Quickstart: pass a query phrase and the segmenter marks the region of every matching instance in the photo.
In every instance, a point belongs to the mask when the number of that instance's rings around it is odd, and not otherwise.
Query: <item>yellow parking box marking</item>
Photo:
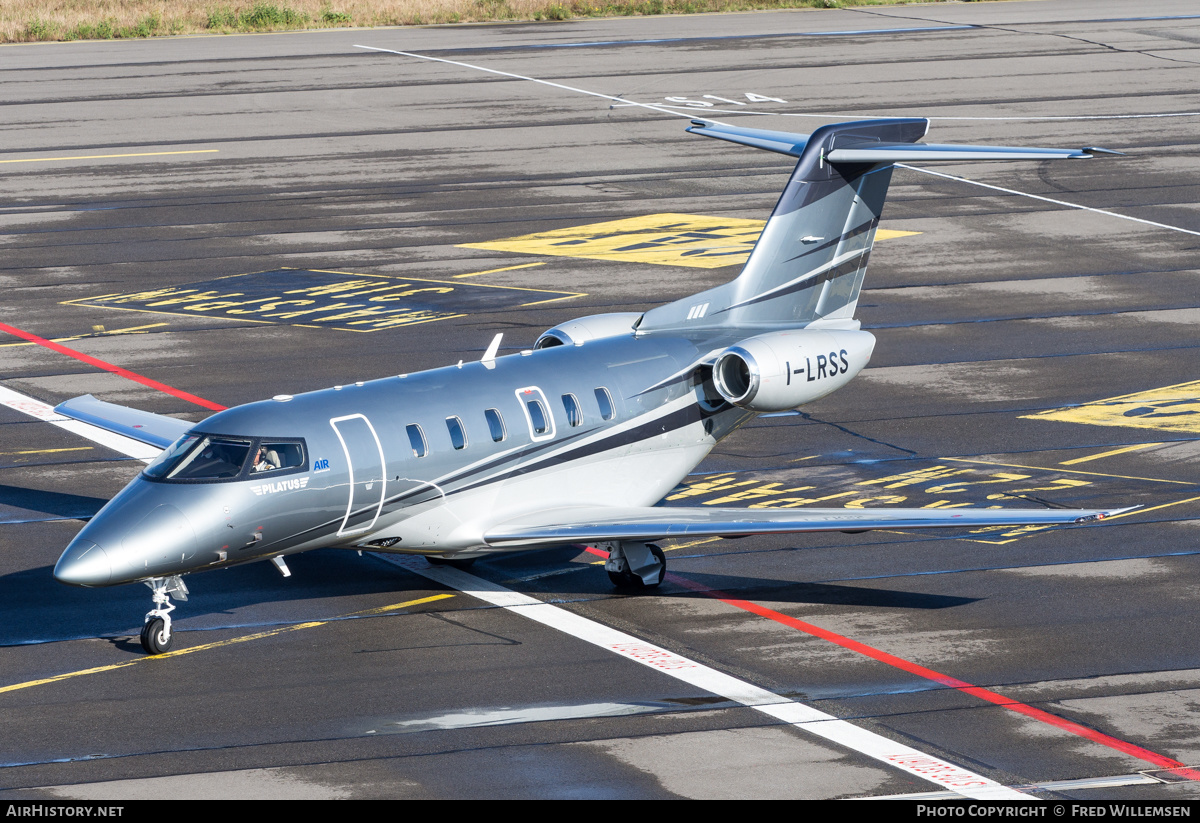
[[[45,678],[0,687],[0,694],[58,682],[76,677],[107,672],[139,664],[148,663],[266,638],[294,631],[323,626],[333,620],[323,620],[295,624],[239,637],[209,643],[164,653],[159,655],[142,657],[120,663],[102,666],[55,675]],[[440,594],[393,605],[355,612],[342,617],[357,617],[374,615],[454,597],[454,594]]]
[[[1177,432],[1200,432],[1200,380],[1198,380],[1087,403],[1079,406],[1055,409],[1023,416],[1024,419],[1051,420],[1096,425],[1144,428]]]
[[[453,279],[460,279],[501,272],[521,269],[546,265],[544,262],[536,262],[497,268],[475,272],[466,273],[453,276]]]
[[[87,338],[134,333],[142,334],[147,329],[170,325],[166,322],[106,331],[102,325],[93,327],[93,334],[87,335],[78,335],[52,339],[52,342],[63,342]],[[39,345],[31,342],[1,343],[0,347],[7,347]]]
[[[1058,465],[1074,465],[1107,457],[1139,450],[1153,446],[1164,445],[1161,443],[1143,443],[1119,448],[1088,456],[1065,461],[1063,461]]]
[[[396,277],[335,271],[282,268],[277,270],[222,277],[207,281],[145,291],[68,300],[63,303],[101,308],[203,316],[250,322],[313,325],[346,331],[371,332],[463,317],[471,313],[515,308],[536,295],[546,301],[572,299],[585,294],[561,290],[485,284],[477,282]]]
[[[1110,516],[1105,520],[1110,520],[1137,514],[1141,514],[1165,508],[1193,502],[1200,501],[1200,497],[1193,497],[1182,500],[1175,501],[1168,503],[1146,508],[1139,508],[1119,514]]]
[[[11,456],[58,453],[71,451],[92,450],[94,447],[70,447],[66,448],[47,449],[33,450],[29,450],[10,452],[0,452],[0,455]]]
[[[83,156],[68,156],[37,158],[28,158],[0,160],[0,163],[22,163],[83,160],[140,157],[201,154],[206,153],[218,153],[220,150],[194,150],[133,153]]]
[[[944,459],[948,461],[967,463],[974,463],[1024,469],[1028,470],[1054,472],[1102,477],[1185,485],[1196,485],[1191,481],[1184,481],[1134,476],[1119,475],[1087,471],[1070,470],[1035,466],[1027,466],[1019,464],[1010,464],[991,461],[967,458],[957,458],[949,457]]]
[[[462,244],[466,248],[616,261],[712,268],[744,263],[765,224],[759,220],[673,213],[662,213],[633,218],[603,222],[481,243]],[[917,234],[916,231],[876,230],[875,240],[881,240]]]

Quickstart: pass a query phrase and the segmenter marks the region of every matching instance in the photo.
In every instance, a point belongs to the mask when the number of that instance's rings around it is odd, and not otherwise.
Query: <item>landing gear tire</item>
[[[659,546],[649,543],[645,546],[657,563],[656,573],[648,580],[637,574],[631,569],[627,560],[621,563],[622,568],[617,571],[606,569],[611,582],[617,589],[633,591],[655,588],[664,580],[666,564],[665,555]]]
[[[425,558],[431,565],[440,566],[446,566],[462,570],[469,569],[475,562],[477,558],[458,559],[433,556],[426,556]]]
[[[173,644],[174,634],[167,634],[165,621],[161,618],[153,618],[145,623],[141,631],[141,645],[148,654],[155,655],[167,652]]]

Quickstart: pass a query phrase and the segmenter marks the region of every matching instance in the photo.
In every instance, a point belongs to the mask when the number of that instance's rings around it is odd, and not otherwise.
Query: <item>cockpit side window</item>
[[[250,467],[250,474],[296,468],[306,465],[303,449],[300,443],[271,441],[264,439],[259,444]]]

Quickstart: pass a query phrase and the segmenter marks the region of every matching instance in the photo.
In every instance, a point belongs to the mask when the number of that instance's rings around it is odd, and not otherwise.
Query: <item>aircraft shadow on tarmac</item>
[[[387,604],[402,601],[433,584],[418,583],[401,569],[349,550],[316,550],[287,559],[293,576],[284,580],[269,563],[254,563],[187,577],[192,597],[175,611],[179,631],[228,627],[255,630],[295,622],[336,618],[364,608],[351,602],[362,595],[393,593]],[[52,564],[0,576],[0,599],[9,618],[0,623],[0,645],[17,645],[107,636],[132,654],[142,654],[137,637],[144,613],[151,607],[149,590],[140,584],[91,589],[64,586],[54,579]],[[785,603],[893,609],[943,609],[971,604],[978,599],[889,589],[705,573],[687,574],[696,583],[746,599]],[[575,547],[563,547],[482,560],[472,571],[515,589],[532,593],[553,591],[555,597],[609,597],[615,592],[600,565],[526,584],[515,579],[536,569],[568,568],[580,551]],[[668,581],[661,588],[638,596],[707,599],[710,595],[685,589]],[[321,601],[345,598],[331,608]]]
[[[741,599],[817,605],[840,605],[875,608],[936,609],[951,608],[976,602],[979,598],[960,597],[860,586],[831,584],[711,573],[690,572],[685,575],[693,583],[707,587],[715,592],[725,592]],[[504,564],[516,580],[506,585],[522,590],[532,590],[519,584],[523,565],[551,568],[558,564],[564,569],[580,553],[574,546],[496,558],[486,562],[494,568]],[[595,565],[592,573],[584,572],[570,576],[568,584],[559,577],[549,577],[547,582],[556,596],[613,594],[612,586],[601,566]],[[708,599],[713,595],[703,592],[692,591],[671,583],[669,578],[660,588],[647,593],[659,592],[672,597],[698,597]],[[563,589],[564,584],[572,586],[570,590]]]
[[[31,520],[72,519],[86,520],[92,517],[107,503],[107,499],[0,484],[0,523],[26,522]]]

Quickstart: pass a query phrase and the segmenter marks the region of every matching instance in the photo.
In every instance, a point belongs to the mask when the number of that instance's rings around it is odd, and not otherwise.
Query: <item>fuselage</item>
[[[708,454],[716,442],[755,415],[724,402],[712,387],[711,372],[700,365],[709,351],[686,337],[629,335],[566,345],[248,404],[214,414],[191,429],[187,443],[167,452],[104,507],[68,546],[54,573],[62,581],[98,587],[222,566],[322,547],[338,546],[465,557],[492,551],[482,537],[487,527],[527,512],[582,505],[648,506],[659,501]]]

